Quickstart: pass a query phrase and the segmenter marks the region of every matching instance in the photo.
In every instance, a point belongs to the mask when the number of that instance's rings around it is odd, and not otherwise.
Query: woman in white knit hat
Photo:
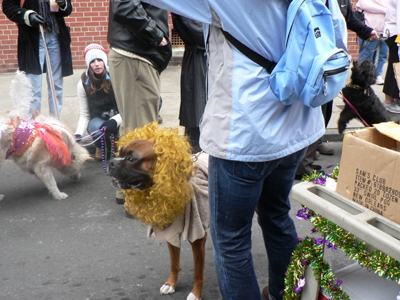
[[[75,134],[78,139],[87,132],[91,134],[101,128],[105,127],[105,139],[108,152],[107,157],[110,155],[111,143],[111,134],[117,135],[122,120],[118,111],[110,78],[108,72],[107,54],[104,48],[97,44],[90,44],[85,49],[84,53],[87,69],[82,75],[77,87],[77,94],[80,110],[80,114],[77,128]],[[102,149],[101,138],[95,142],[96,148],[96,152],[95,156],[97,160],[101,160],[106,153],[102,153]]]

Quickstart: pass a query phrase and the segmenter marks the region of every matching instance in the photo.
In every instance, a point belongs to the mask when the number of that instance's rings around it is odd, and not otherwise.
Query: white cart
[[[291,194],[291,198],[329,220],[355,236],[366,243],[369,249],[376,249],[400,261],[400,225],[366,208],[323,186],[309,182],[303,182],[293,186]],[[390,281],[366,270],[361,268],[358,264],[349,266],[335,272],[336,276],[344,281],[343,286],[346,293],[354,300],[395,300],[400,290],[400,285],[393,281]],[[306,284],[302,291],[301,300],[319,300],[320,288],[313,275],[311,267],[307,267],[305,272]]]

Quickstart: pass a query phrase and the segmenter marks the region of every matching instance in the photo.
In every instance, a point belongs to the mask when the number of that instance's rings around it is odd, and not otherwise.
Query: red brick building
[[[74,11],[66,20],[67,25],[71,27],[73,66],[77,69],[85,68],[85,62],[83,58],[83,52],[85,47],[89,44],[94,42],[102,45],[108,51],[109,46],[106,39],[108,22],[108,1],[99,1],[73,0]],[[18,68],[17,59],[17,29],[16,25],[5,17],[4,13],[0,13],[0,73],[13,72]],[[348,38],[348,49],[353,59],[358,59],[358,47],[355,34],[349,31]],[[171,20],[170,22],[171,34],[173,46],[182,46],[182,42],[173,30]]]

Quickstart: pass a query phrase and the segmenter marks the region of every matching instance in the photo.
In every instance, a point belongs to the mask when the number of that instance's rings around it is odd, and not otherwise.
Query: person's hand
[[[60,8],[64,8],[66,5],[66,0],[56,0],[56,2],[59,6]]]
[[[163,37],[163,39],[159,45],[161,48],[161,46],[165,46],[168,45],[168,39],[165,37]]]
[[[379,39],[380,38],[379,35],[376,30],[373,30],[370,35],[369,40],[371,42],[372,42]]]
[[[108,134],[117,134],[118,132],[118,126],[117,122],[113,119],[111,119],[109,120],[104,122],[100,127],[100,129],[104,127],[106,127],[106,129],[105,133]]]
[[[32,27],[39,27],[40,23],[42,25],[45,23],[43,17],[36,13],[31,13],[29,16],[29,21]]]

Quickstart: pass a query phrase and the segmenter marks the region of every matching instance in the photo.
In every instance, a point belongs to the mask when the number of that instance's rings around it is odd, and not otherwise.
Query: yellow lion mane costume
[[[125,209],[143,223],[149,224],[158,228],[164,228],[171,224],[178,215],[183,214],[185,208],[189,203],[194,193],[189,181],[190,177],[195,175],[195,167],[194,162],[191,156],[191,147],[186,137],[179,134],[179,127],[158,129],[158,122],[153,122],[133,131],[120,138],[118,145],[121,148],[131,141],[139,139],[147,140],[154,143],[154,150],[157,156],[156,166],[153,177],[154,184],[149,189],[142,191],[131,189],[124,190],[125,204]]]

